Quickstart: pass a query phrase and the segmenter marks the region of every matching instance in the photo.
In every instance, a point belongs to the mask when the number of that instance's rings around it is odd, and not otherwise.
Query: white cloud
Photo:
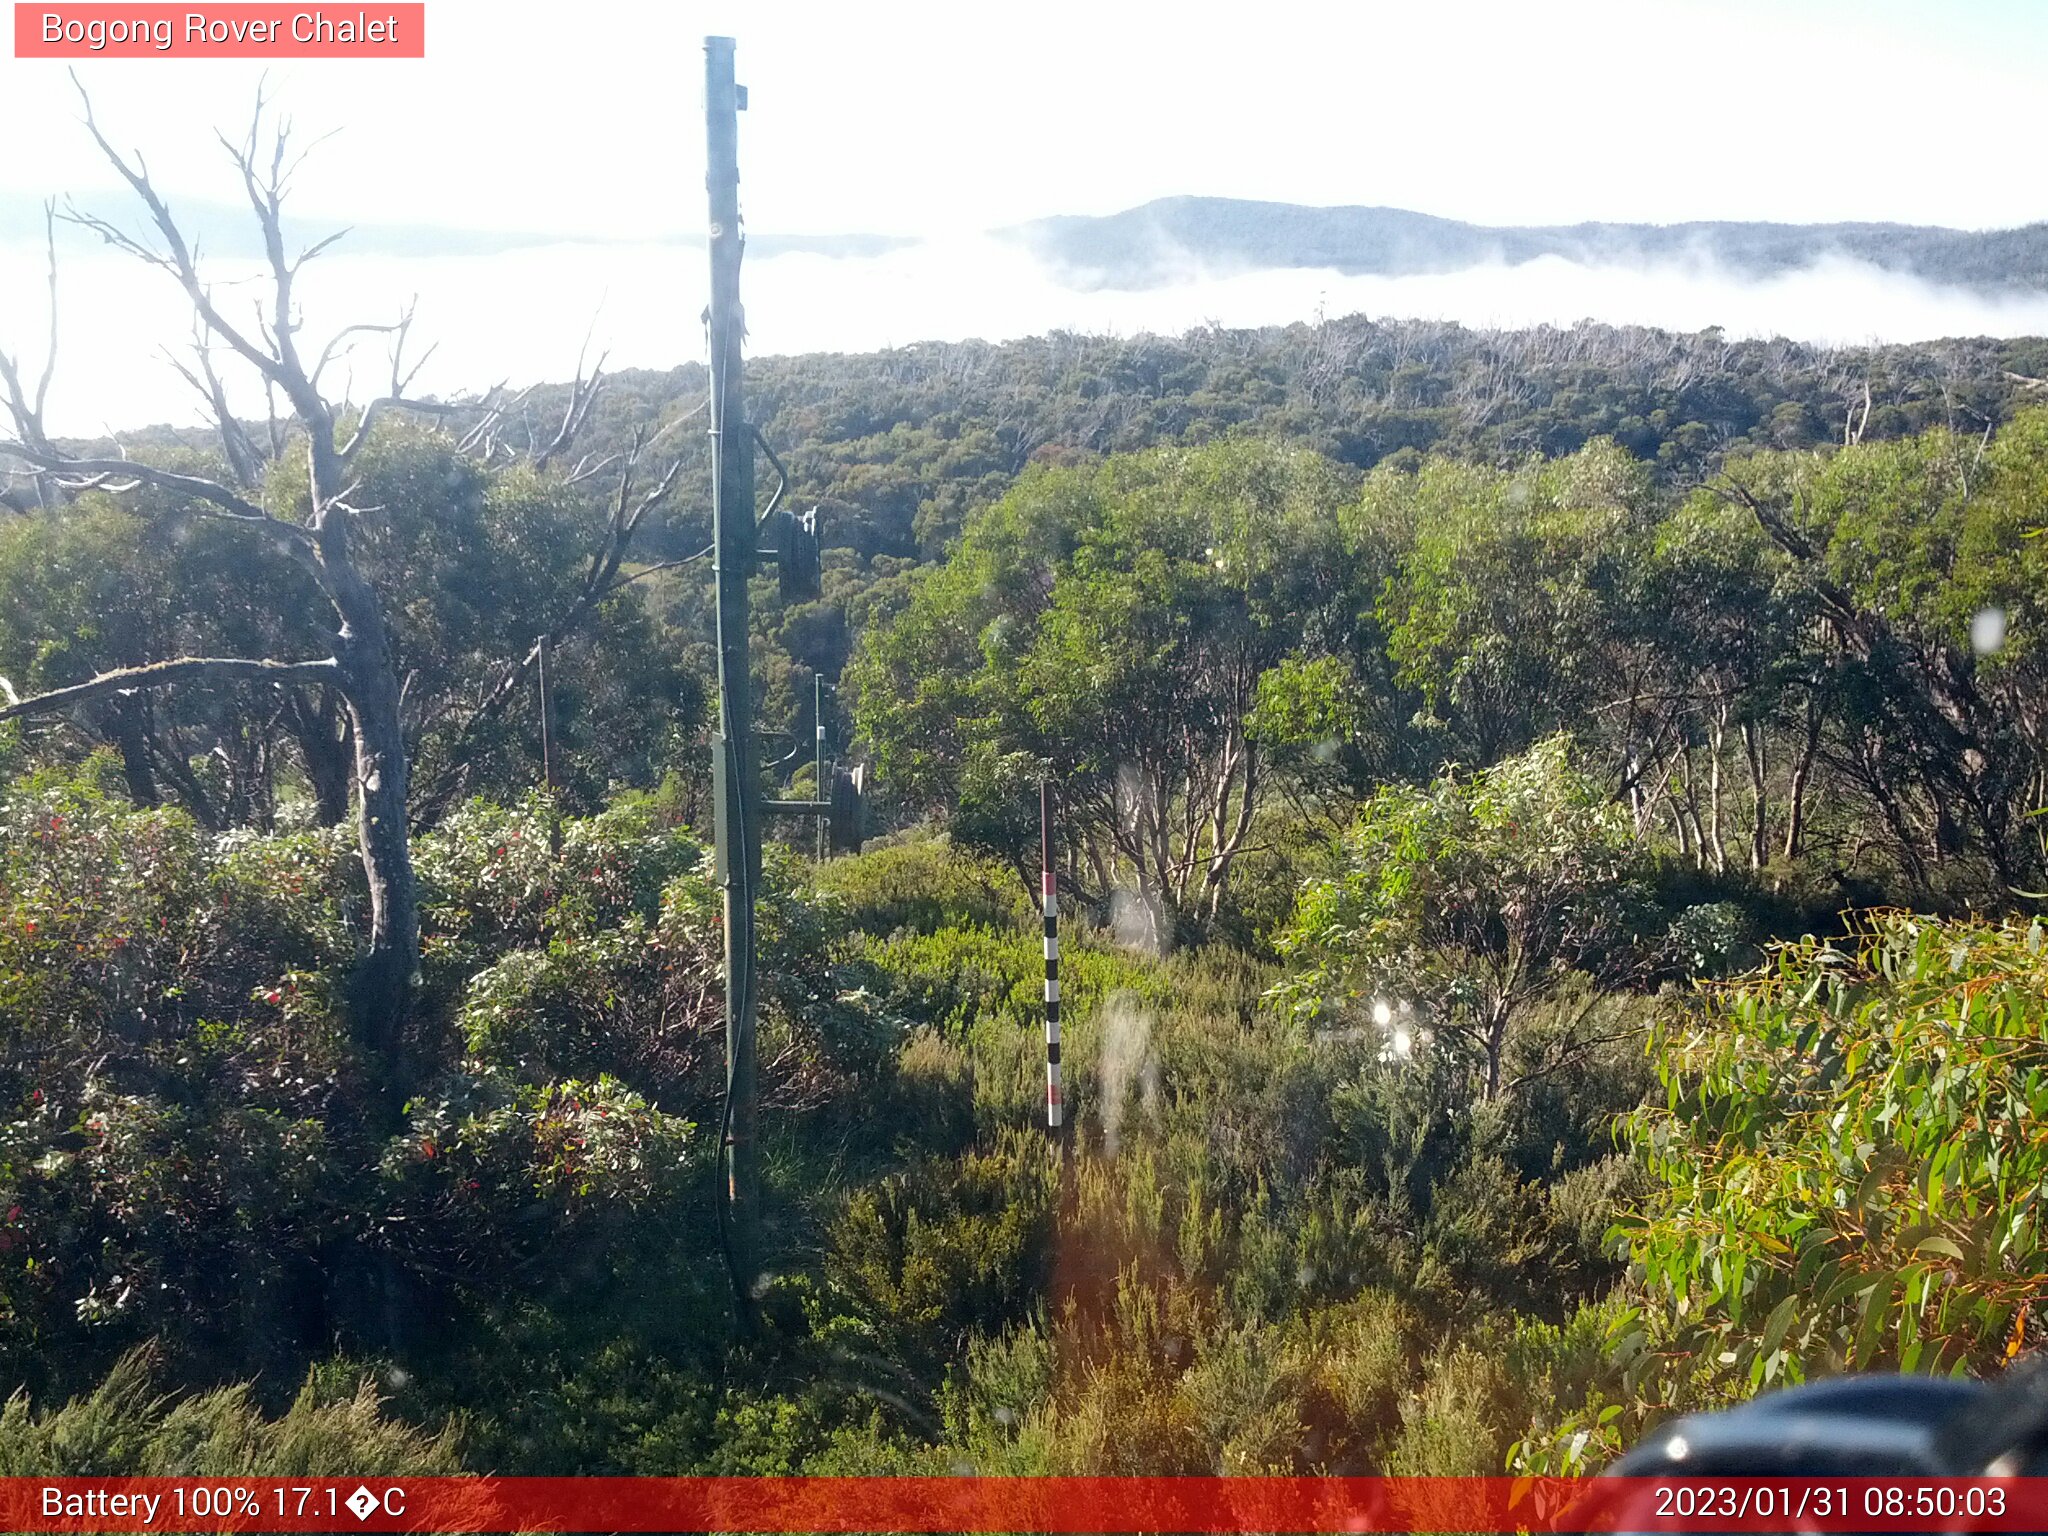
[[[311,234],[335,221],[555,233],[561,245],[403,261],[336,251],[305,285],[311,329],[390,314],[417,292],[420,332],[442,348],[425,382],[445,390],[565,373],[595,309],[617,364],[667,366],[700,355],[703,256],[677,241],[702,228],[701,36],[735,31],[753,102],[742,129],[745,211],[755,231],[911,233],[926,243],[867,261],[787,255],[750,264],[749,314],[756,351],[868,348],[922,339],[1279,322],[1354,311],[1512,325],[1594,318],[1830,340],[2048,332],[2048,300],[1961,293],[1839,261],[1753,283],[1703,265],[1592,269],[1561,261],[1406,278],[1194,270],[1150,293],[1076,293],[979,231],[1054,212],[1105,213],[1174,192],[1403,207],[1480,221],[1887,218],[1982,228],[2048,216],[2038,185],[2003,155],[1958,153],[1952,137],[1923,130],[1947,102],[1968,101],[1975,144],[2030,143],[2039,79],[2048,74],[2048,7],[2021,0],[1935,8],[1893,0],[1558,0],[1441,0],[1429,5],[1279,0],[1229,16],[1162,0],[1045,0],[1028,8],[898,0],[864,6],[797,0],[764,9],[723,0],[432,0],[426,61],[295,61],[270,70],[271,91],[307,136],[339,128],[301,173],[292,211]],[[156,346],[187,335],[187,319],[160,278],[101,254],[67,258],[57,420],[78,431],[186,412]],[[239,130],[263,67],[251,61],[117,61],[81,66],[114,141],[143,147],[175,206],[231,202],[238,194],[212,130]],[[100,212],[131,206],[83,133],[62,63],[0,58],[0,196],[73,191]],[[40,252],[0,244],[0,345],[33,354],[42,334]]]
[[[1287,323],[1324,313],[1453,319],[1475,326],[1567,325],[1583,318],[1843,343],[1969,335],[2048,334],[2048,294],[1991,294],[1935,285],[1838,257],[1761,281],[1741,278],[1708,264],[1591,268],[1557,258],[1415,277],[1346,276],[1331,271],[1186,271],[1174,284],[1140,292],[1071,290],[1020,249],[987,237],[958,237],[862,259],[790,254],[749,262],[746,278],[751,350],[756,354],[873,349],[931,339],[1004,339],[1058,330],[1173,333],[1215,321],[1230,326]],[[491,255],[425,259],[332,255],[314,264],[302,288],[312,338],[354,320],[385,318],[418,295],[417,337],[439,346],[421,385],[444,392],[567,375],[591,322],[614,367],[670,367],[702,357],[703,253],[692,246],[626,244],[545,246]],[[51,411],[55,427],[76,432],[194,417],[195,403],[156,351],[189,333],[178,294],[166,278],[106,252],[66,256],[62,293],[62,351]],[[36,298],[0,313],[0,342],[39,364],[41,251],[0,244],[0,291]],[[370,338],[354,353],[358,396],[376,389],[386,373],[379,340]]]
[[[308,131],[343,130],[305,172],[302,209],[322,215],[635,237],[702,228],[700,42],[705,31],[734,31],[754,106],[742,124],[749,218],[759,230],[918,233],[986,228],[1050,213],[1102,213],[1177,192],[1408,207],[1485,223],[1884,218],[1983,228],[2048,216],[2039,185],[1995,146],[2032,143],[2048,55],[2048,7],[2026,0],[1936,6],[1899,0],[1559,0],[1269,1],[1248,12],[1154,0],[1038,0],[1032,5],[963,5],[954,0],[784,0],[771,7],[722,0],[431,0],[426,61],[287,61],[269,70],[277,95]],[[190,197],[224,188],[214,126],[238,128],[263,67],[258,61],[111,61],[80,68],[120,143],[146,142],[166,185]],[[37,192],[114,186],[74,124],[78,107],[60,61],[0,59],[0,186]],[[1931,128],[1967,103],[1970,142]]]

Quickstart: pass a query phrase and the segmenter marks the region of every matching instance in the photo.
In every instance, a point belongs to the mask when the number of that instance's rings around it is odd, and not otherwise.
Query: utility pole
[[[709,328],[713,530],[720,716],[713,761],[716,867],[723,898],[727,1083],[721,1139],[726,1174],[724,1235],[737,1306],[743,1320],[751,1320],[760,1251],[760,1228],[754,899],[761,873],[758,766],[752,721],[748,651],[748,585],[757,545],[753,430],[746,417],[742,385],[743,311],[738,290],[743,249],[738,200],[737,114],[745,105],[744,89],[734,82],[734,39],[714,36],[705,39],[705,96],[710,278]]]
[[[746,417],[741,381],[745,318],[739,294],[743,246],[738,201],[737,114],[747,107],[746,89],[734,80],[734,39],[712,35],[704,40],[711,295],[706,317],[709,344],[714,572],[716,588],[719,728],[713,751],[716,869],[723,900],[727,1074],[720,1143],[725,1182],[720,1205],[721,1233],[742,1325],[751,1327],[761,1262],[761,1198],[758,1127],[756,900],[762,876],[762,831],[767,814],[822,819],[825,849],[857,852],[864,836],[866,767],[835,765],[829,786],[824,781],[823,683],[815,684],[814,766],[820,780],[813,800],[766,797],[750,698],[748,580],[762,564],[774,564],[785,602],[810,602],[821,595],[821,557],[816,506],[800,515],[782,507],[790,475],[767,441]],[[757,519],[754,450],[758,444],[778,475],[767,509]]]

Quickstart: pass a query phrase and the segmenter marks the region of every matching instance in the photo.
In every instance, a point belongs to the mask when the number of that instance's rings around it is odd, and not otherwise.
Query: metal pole
[[[1054,861],[1052,795],[1050,781],[1040,781],[1043,920],[1045,969],[1045,1033],[1047,1088],[1046,1106],[1048,1128],[1057,1132],[1063,1124],[1063,1106],[1058,965],[1058,909]]]
[[[558,781],[555,756],[556,746],[550,668],[550,646],[548,636],[544,634],[537,640],[539,702],[541,722],[541,747],[543,759],[543,782],[548,795],[549,840],[551,853],[560,855],[562,842],[562,833],[558,795]]]
[[[829,788],[825,783],[826,732],[822,675],[814,672],[814,770],[813,795],[820,800],[829,800]],[[822,863],[827,855],[827,824],[821,818],[816,828],[816,860]]]
[[[743,311],[738,297],[742,249],[738,199],[737,120],[745,95],[734,79],[734,40],[728,37],[705,38],[705,96],[711,293],[709,312],[714,567],[716,583],[720,727],[714,750],[715,838],[725,941],[727,1086],[722,1142],[725,1155],[728,1258],[741,1316],[750,1318],[760,1245],[754,903],[761,867],[758,767],[749,696],[747,584],[756,550],[753,439],[745,416],[742,386]]]
[[[538,679],[544,787],[551,793],[556,789],[556,780],[553,750],[552,704],[549,680],[549,649],[547,637],[543,635],[537,641]]]

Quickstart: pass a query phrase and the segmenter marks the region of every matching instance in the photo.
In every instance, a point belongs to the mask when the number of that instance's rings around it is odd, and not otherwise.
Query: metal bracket
[[[866,803],[866,764],[852,768],[834,767],[829,799],[767,799],[762,802],[762,809],[769,814],[798,817],[819,816],[825,818],[830,847],[834,853],[858,853],[865,840]]]

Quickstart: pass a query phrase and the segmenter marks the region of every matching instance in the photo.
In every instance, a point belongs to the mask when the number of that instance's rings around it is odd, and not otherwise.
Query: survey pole
[[[1061,1045],[1057,882],[1055,868],[1053,798],[1051,781],[1040,781],[1042,875],[1041,884],[1045,973],[1044,984],[1044,1031],[1046,1058],[1046,1124],[1057,1138],[1063,1124],[1064,1105]]]
[[[733,38],[705,38],[705,95],[710,278],[709,330],[713,540],[717,609],[719,723],[714,748],[716,866],[723,906],[727,1083],[721,1140],[725,1171],[725,1241],[741,1318],[750,1318],[760,1251],[760,1230],[754,897],[760,881],[761,849],[757,751],[752,726],[748,656],[748,582],[756,556],[754,441],[745,413],[742,380],[744,316],[739,289],[743,247],[738,198],[737,113],[744,108],[744,89],[735,83]]]

